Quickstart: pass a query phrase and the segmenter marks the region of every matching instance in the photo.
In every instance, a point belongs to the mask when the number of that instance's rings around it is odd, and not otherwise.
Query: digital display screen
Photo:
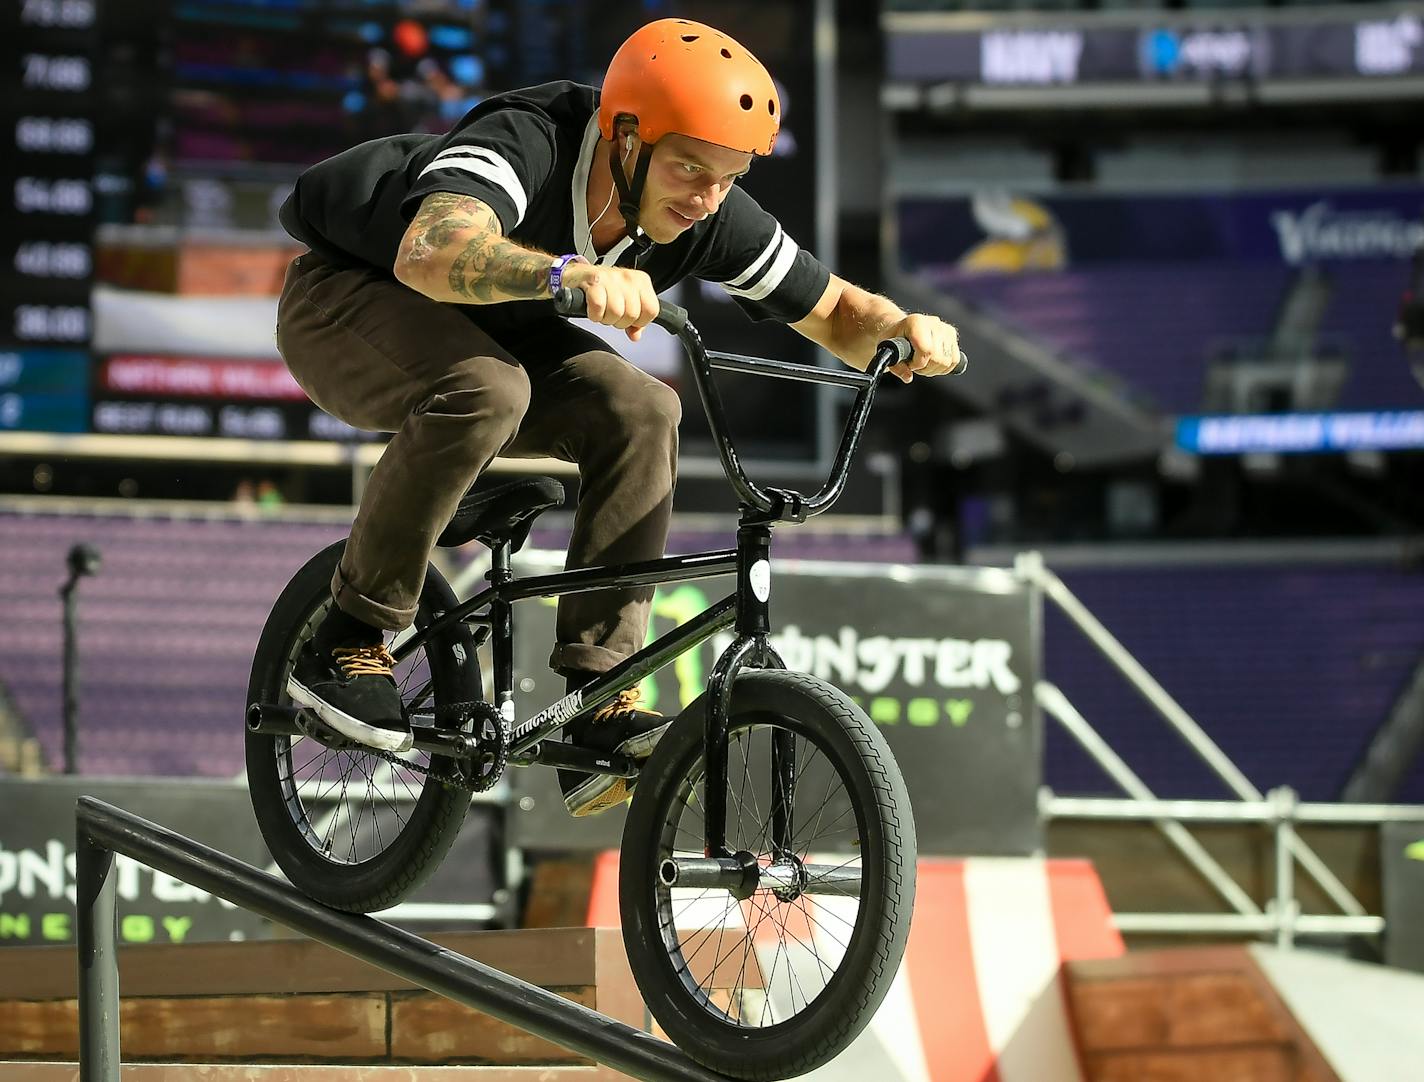
[[[631,31],[648,20],[672,16],[701,20],[725,29],[760,57],[779,81],[785,119],[775,157],[759,161],[743,183],[801,245],[815,248],[813,42],[801,13],[746,0],[675,3],[668,0],[259,0],[21,0],[0,44],[13,76],[0,111],[0,134],[16,151],[0,158],[4,223],[0,349],[85,348],[95,331],[89,292],[118,265],[134,271],[143,242],[129,240],[125,257],[99,258],[96,226],[269,237],[273,247],[285,243],[275,214],[302,169],[366,140],[402,132],[444,132],[489,94],[556,79],[598,83],[615,49]],[[93,356],[82,402],[71,402],[94,431],[253,436],[257,438],[352,438],[342,425],[269,382],[264,370],[243,368],[221,357],[171,357],[158,327],[153,341],[123,347],[146,355]],[[789,399],[782,384],[737,378],[733,422],[750,456],[805,457],[814,446],[815,394],[810,389]],[[681,294],[712,348],[809,362],[812,347],[790,331],[751,323],[721,292],[690,285]],[[149,280],[116,282],[126,289],[186,289],[180,250],[147,262]],[[684,447],[711,446],[699,399],[683,373],[658,372],[685,391]],[[70,413],[59,424],[28,397],[29,409],[7,413],[13,425],[76,430]],[[182,387],[207,382],[215,393],[194,396]]]
[[[1379,411],[1375,412],[1197,416],[1179,418],[1176,429],[1176,445],[1183,450],[1197,454],[1304,453],[1413,450],[1424,448],[1424,411]]]
[[[982,30],[950,28],[910,15],[887,18],[886,73],[890,83],[961,83],[1024,86],[1069,85],[1092,82],[1305,79],[1373,79],[1424,74],[1424,18],[1417,12],[1400,11],[1369,18],[1323,18],[1303,13],[1298,22],[1228,14],[1187,14],[1159,21],[1137,14],[1130,23],[1068,19],[1056,26],[1046,21],[1036,26]]]
[[[369,139],[398,132],[443,131],[494,88],[508,84],[510,17],[482,2],[374,3],[297,0],[280,4],[235,2],[231,0],[180,0],[172,9],[171,132],[165,150],[173,163],[276,164],[306,165]]]

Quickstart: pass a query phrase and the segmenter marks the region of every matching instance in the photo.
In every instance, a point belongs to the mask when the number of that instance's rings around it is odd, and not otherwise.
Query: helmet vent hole
[[[720,50],[721,55],[725,58],[732,59],[732,54],[725,47]]]
[[[750,95],[745,94],[740,97],[740,104],[743,109],[749,111],[753,108],[753,101]]]
[[[775,116],[776,108],[774,100],[768,98],[768,111],[770,115]]]
[[[692,42],[697,41],[700,35],[692,34],[685,34],[680,38],[685,42]]]

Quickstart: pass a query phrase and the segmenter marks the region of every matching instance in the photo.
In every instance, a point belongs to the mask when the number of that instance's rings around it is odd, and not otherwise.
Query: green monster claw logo
[[[946,724],[960,730],[970,723],[976,701],[967,697],[944,698],[924,696],[902,699],[892,695],[851,695],[877,726],[933,727]],[[657,709],[660,698],[667,700],[662,705],[663,712],[674,712],[686,706],[704,691],[706,680],[703,651],[691,650],[678,657],[672,666],[672,680],[660,687],[657,676],[648,676],[641,685],[644,708]],[[710,603],[707,594],[695,585],[679,585],[673,589],[655,589],[646,640],[650,644],[670,624],[678,627],[702,612]],[[990,682],[1002,692],[1017,691],[1018,679],[1008,668],[1008,645],[1003,643],[966,644],[957,672],[971,664],[985,673],[985,687]],[[919,659],[920,684],[933,663]],[[980,656],[969,653],[976,646],[989,647]],[[552,608],[558,601],[550,597],[540,602]],[[877,673],[877,681],[882,685],[889,673]]]
[[[1424,861],[1424,838],[1404,848],[1404,856],[1408,859]]]

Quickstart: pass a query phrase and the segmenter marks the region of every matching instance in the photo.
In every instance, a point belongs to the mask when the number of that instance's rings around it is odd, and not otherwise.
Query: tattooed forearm
[[[504,237],[498,219],[487,205],[475,198],[448,193],[434,193],[423,201],[404,237],[395,270],[400,281],[438,300],[462,303],[492,303],[511,300],[547,297],[551,256],[523,246]]]
[[[490,303],[514,299],[533,299],[548,295],[551,256],[524,248],[497,235],[480,231],[469,234],[464,246],[451,262],[447,282],[452,293],[475,303]]]

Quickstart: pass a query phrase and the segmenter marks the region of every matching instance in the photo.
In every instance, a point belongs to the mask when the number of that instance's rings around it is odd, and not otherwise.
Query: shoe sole
[[[407,751],[413,746],[413,734],[408,731],[401,732],[372,726],[330,705],[294,678],[289,677],[286,690],[293,700],[314,712],[321,721],[339,734],[365,746],[378,750],[396,753]]]
[[[573,817],[582,817],[598,814],[627,801],[632,795],[634,780],[610,775],[592,775],[565,797],[566,808]],[[649,758],[657,742],[671,725],[670,721],[665,725],[625,741],[616,748],[614,752],[641,762]]]

